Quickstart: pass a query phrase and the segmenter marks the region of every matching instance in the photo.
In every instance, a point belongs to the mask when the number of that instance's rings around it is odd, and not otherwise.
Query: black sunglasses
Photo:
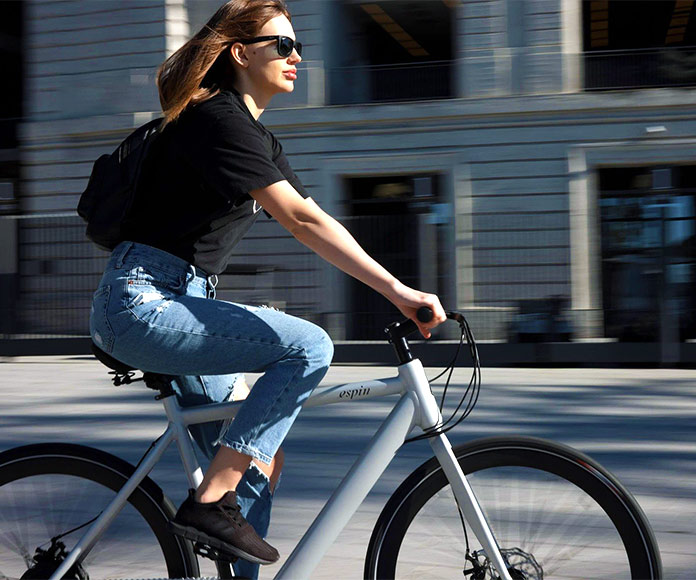
[[[302,57],[302,43],[298,42],[287,36],[275,35],[270,36],[262,36],[240,41],[238,41],[245,45],[271,40],[276,40],[277,42],[276,48],[279,56],[286,58],[290,56],[295,49],[299,56]]]

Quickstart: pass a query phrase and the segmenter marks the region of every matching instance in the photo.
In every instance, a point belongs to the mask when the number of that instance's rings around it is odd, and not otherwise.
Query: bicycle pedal
[[[228,553],[219,550],[201,542],[194,542],[193,549],[194,549],[194,553],[203,557],[216,561],[231,563],[235,563],[238,559],[238,557]]]

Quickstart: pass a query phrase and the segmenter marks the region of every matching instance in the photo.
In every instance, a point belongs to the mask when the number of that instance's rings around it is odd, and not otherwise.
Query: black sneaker
[[[200,503],[194,500],[194,490],[190,489],[188,498],[183,502],[170,526],[171,531],[190,540],[207,544],[216,549],[258,564],[271,564],[279,559],[279,552],[263,540],[241,514],[236,499],[236,492],[230,490],[218,502],[208,503]]]

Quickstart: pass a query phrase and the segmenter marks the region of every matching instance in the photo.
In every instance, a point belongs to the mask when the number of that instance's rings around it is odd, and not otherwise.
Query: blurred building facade
[[[696,24],[692,0],[628,2],[565,0],[437,0],[419,1],[289,0],[295,32],[306,48],[294,94],[279,96],[261,119],[281,140],[293,166],[314,199],[346,225],[369,251],[407,283],[439,294],[445,305],[466,311],[478,338],[497,341],[580,340],[661,343],[663,361],[680,358],[678,345],[696,338],[696,301],[691,290],[696,282],[696,47]],[[17,231],[14,265],[20,299],[15,303],[13,329],[16,334],[84,335],[92,291],[105,257],[84,240],[82,224],[73,212],[96,157],[111,150],[134,127],[160,114],[154,79],[157,66],[203,24],[221,2],[214,0],[28,0],[24,3],[24,121],[17,127],[22,178],[11,221]],[[312,255],[272,221],[261,219],[239,246],[234,263],[221,281],[222,298],[268,302],[321,323],[336,340],[379,340],[385,322],[395,318],[387,303]]]

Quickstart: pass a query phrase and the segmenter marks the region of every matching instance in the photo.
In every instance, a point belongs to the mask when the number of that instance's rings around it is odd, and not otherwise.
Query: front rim
[[[573,452],[572,458],[567,457],[568,448],[546,444],[543,449],[535,439],[527,444],[499,445],[495,448],[460,449],[457,455],[508,562],[526,578],[659,578],[659,557],[652,556],[652,535],[642,531],[642,512],[618,483],[588,458]],[[452,492],[438,464],[433,461],[427,469],[417,470],[410,479],[409,485],[391,506],[391,516],[379,520],[375,533],[384,537],[370,545],[377,565],[366,568],[369,578],[472,578],[478,565],[480,578],[494,578],[479,544],[468,528],[470,561],[466,560],[466,546],[461,521]]]

